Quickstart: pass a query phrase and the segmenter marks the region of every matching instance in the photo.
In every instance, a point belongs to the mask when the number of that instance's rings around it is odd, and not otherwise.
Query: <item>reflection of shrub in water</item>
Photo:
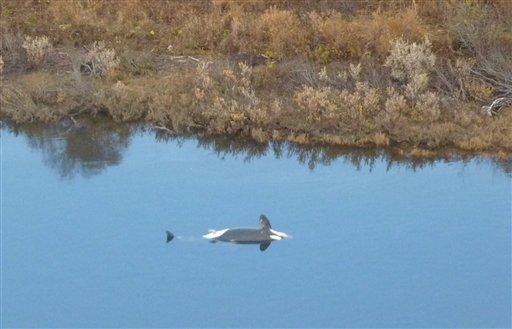
[[[432,165],[440,161],[486,161],[486,159],[469,154],[431,153],[429,157],[420,156],[421,150],[413,149],[408,153],[396,149],[355,148],[320,145],[303,145],[282,141],[273,141],[265,143],[259,143],[250,138],[239,138],[227,135],[210,136],[194,134],[173,135],[156,129],[155,136],[156,142],[171,142],[180,146],[186,141],[196,141],[198,146],[206,150],[213,151],[220,158],[241,156],[246,163],[264,156],[272,156],[278,159],[284,158],[293,159],[313,170],[320,165],[325,166],[332,165],[336,161],[342,161],[353,166],[358,170],[365,169],[371,170],[379,163],[386,165],[387,169],[398,166],[413,170]],[[98,174],[110,166],[118,165],[122,160],[123,152],[129,147],[131,134],[146,130],[139,126],[114,123],[106,120],[90,123],[78,127],[66,124],[48,126],[38,125],[25,125],[21,128],[14,126],[9,127],[13,132],[25,135],[31,147],[42,151],[45,164],[56,170],[61,177],[72,178],[78,174],[87,177]],[[512,172],[512,160],[492,161],[492,163],[508,174]]]
[[[26,136],[31,147],[42,151],[45,164],[56,170],[62,177],[71,178],[78,174],[87,177],[99,174],[108,167],[120,164],[123,153],[130,143],[130,137],[132,129],[128,126],[115,125],[111,123],[96,123],[80,128],[66,128],[62,126],[37,126],[33,125],[25,127],[20,131],[14,130],[22,133]]]
[[[155,137],[157,141],[166,142],[174,142],[180,145],[187,140],[196,140],[199,147],[214,152],[220,158],[242,156],[245,162],[249,162],[270,154],[277,159],[285,158],[297,160],[300,164],[307,165],[310,170],[314,170],[318,165],[328,166],[340,160],[353,166],[358,170],[365,168],[371,171],[379,163],[385,163],[387,170],[396,167],[403,167],[414,171],[439,162],[462,161],[466,163],[472,160],[485,161],[485,159],[471,154],[456,154],[448,152],[444,154],[438,153],[429,157],[417,155],[422,151],[413,148],[409,153],[405,153],[400,150],[387,149],[346,147],[319,145],[304,145],[283,141],[272,141],[265,143],[259,143],[249,138],[241,138],[227,135],[207,136],[201,136],[193,134],[183,135],[174,135],[157,130]],[[493,161],[492,163],[508,174],[512,172],[512,161]]]

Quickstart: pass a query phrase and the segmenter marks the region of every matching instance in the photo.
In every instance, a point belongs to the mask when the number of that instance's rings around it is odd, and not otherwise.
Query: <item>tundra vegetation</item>
[[[89,118],[107,117],[120,122],[145,122],[168,133],[199,132],[206,136],[239,135],[259,143],[289,141],[301,144],[321,144],[355,146],[377,146],[399,149],[417,156],[429,156],[444,148],[509,158],[512,150],[512,3],[508,0],[484,1],[323,0],[315,1],[151,1],[143,0],[107,1],[1,0],[1,31],[0,70],[2,75],[0,119],[15,123],[73,121]]]

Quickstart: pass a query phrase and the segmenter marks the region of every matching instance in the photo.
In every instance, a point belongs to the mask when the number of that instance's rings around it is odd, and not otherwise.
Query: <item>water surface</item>
[[[480,158],[414,162],[373,151],[308,148],[276,144],[267,146],[226,138],[171,138],[149,131],[136,132],[127,127],[111,125],[98,128],[61,129],[33,127],[17,131],[6,127],[2,131],[2,327],[509,327],[511,315],[511,180],[506,168]],[[200,238],[207,230],[238,226],[256,226],[261,213],[267,214],[274,228],[293,235],[293,240],[275,242],[263,253],[257,245],[210,244]],[[171,244],[165,244],[165,230],[172,230],[177,236]]]

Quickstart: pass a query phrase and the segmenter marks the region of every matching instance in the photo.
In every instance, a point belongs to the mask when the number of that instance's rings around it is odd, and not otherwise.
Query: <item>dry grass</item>
[[[476,39],[473,30],[491,25],[491,29],[486,29],[486,42],[497,37],[500,42],[509,42],[510,36],[503,31],[505,22],[510,19],[510,2],[498,1],[488,4],[482,1],[452,2],[417,1],[413,2],[399,0],[383,1],[255,1],[211,1],[207,0],[179,1],[154,1],[142,0],[110,1],[57,1],[5,0],[2,4],[2,28],[28,35],[48,35],[55,46],[83,46],[102,39],[117,48],[124,47],[137,50],[150,49],[162,53],[172,52],[182,54],[225,54],[240,51],[268,53],[278,57],[298,56],[357,60],[365,56],[386,58],[391,41],[401,37],[410,42],[421,42],[429,34],[436,47],[444,47],[443,51],[449,51],[450,43],[463,45]]]

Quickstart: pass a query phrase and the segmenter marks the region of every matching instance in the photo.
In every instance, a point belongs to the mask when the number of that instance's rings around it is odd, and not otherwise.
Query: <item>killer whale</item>
[[[203,235],[204,238],[214,242],[220,241],[241,244],[259,244],[261,252],[265,250],[270,246],[271,242],[289,238],[289,236],[285,233],[273,230],[268,219],[265,215],[261,215],[259,220],[260,228],[229,228],[221,230],[210,230],[207,234]]]

